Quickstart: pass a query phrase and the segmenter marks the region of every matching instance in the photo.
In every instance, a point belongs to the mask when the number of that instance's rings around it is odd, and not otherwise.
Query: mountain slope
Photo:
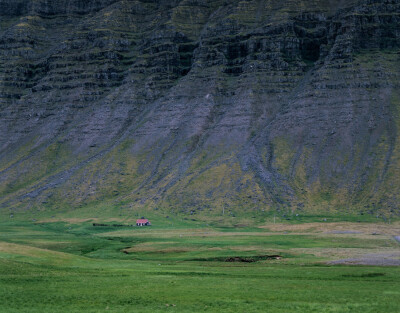
[[[358,212],[399,214],[400,166],[399,124],[400,88],[400,1],[317,1],[209,1],[205,0],[153,1],[92,0],[88,1],[0,0],[0,205],[3,211],[36,210],[70,210],[106,202],[121,208],[159,208],[193,214],[214,214],[224,208],[231,214],[240,211],[258,212],[264,210]]]

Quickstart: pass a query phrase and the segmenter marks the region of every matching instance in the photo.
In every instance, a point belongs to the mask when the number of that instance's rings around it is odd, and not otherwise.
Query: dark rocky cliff
[[[287,1],[263,0],[232,1],[182,0],[169,1],[135,0],[0,0],[0,207],[3,211],[38,210],[66,210],[110,204],[119,208],[159,208],[194,214],[213,214],[223,207],[231,214],[241,211],[309,211],[360,212],[374,214],[400,214],[400,147],[398,130],[400,123],[400,0],[368,0],[352,1],[330,0]]]

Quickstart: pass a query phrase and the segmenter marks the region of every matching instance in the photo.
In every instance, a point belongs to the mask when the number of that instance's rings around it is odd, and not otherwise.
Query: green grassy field
[[[254,226],[219,227],[176,219],[149,227],[93,227],[92,222],[100,222],[95,219],[71,219],[40,220],[32,222],[14,221],[0,223],[0,312],[228,312],[400,312],[400,267],[393,266],[333,265],[330,261],[351,258],[357,260],[366,256],[400,259],[400,244],[392,238],[399,234],[400,224],[352,223],[267,224]],[[127,225],[132,221],[104,220],[109,225],[116,223]],[[280,255],[280,259],[268,259],[272,255]],[[226,262],[235,256],[239,262]]]

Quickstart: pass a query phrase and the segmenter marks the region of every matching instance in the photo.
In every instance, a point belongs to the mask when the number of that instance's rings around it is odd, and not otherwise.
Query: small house
[[[137,219],[136,224],[136,226],[150,226],[151,224],[148,219]]]

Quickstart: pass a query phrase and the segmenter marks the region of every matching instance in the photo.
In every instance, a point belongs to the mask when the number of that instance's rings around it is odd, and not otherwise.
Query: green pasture
[[[400,245],[388,235],[355,232],[350,234],[315,231],[282,231],[267,227],[222,227],[202,226],[183,221],[174,227],[167,223],[144,228],[124,226],[112,227],[113,222],[105,222],[108,226],[94,227],[91,221],[25,222],[0,222],[0,312],[241,312],[400,312],[400,268],[391,266],[367,266],[329,265],[329,261],[341,256],[350,256],[362,253],[383,253],[399,251]],[[253,262],[226,262],[231,256],[255,261]],[[269,255],[280,255],[279,259],[262,258]],[[348,229],[355,228],[354,224],[349,224]]]

